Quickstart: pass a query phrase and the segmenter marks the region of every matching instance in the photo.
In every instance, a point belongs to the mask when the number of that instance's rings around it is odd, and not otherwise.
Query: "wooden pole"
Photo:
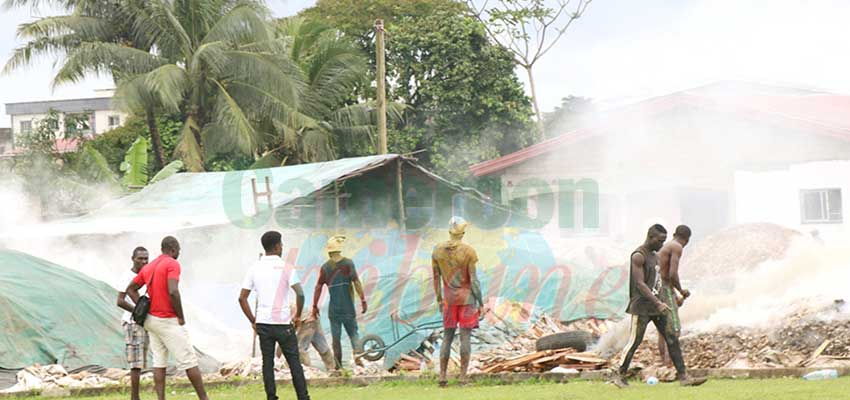
[[[402,172],[402,168],[403,162],[401,157],[397,157],[396,179],[398,208],[399,224],[400,230],[405,231],[406,229],[406,220],[404,204],[403,189]]]
[[[335,232],[339,233],[340,215],[340,199],[339,182],[335,180],[334,185],[335,209],[335,220],[336,218],[335,227]]]
[[[387,107],[386,100],[386,77],[385,54],[384,31],[383,20],[379,19],[375,21],[377,65],[377,95],[378,117],[378,154],[388,154],[387,131],[387,122],[386,111]]]

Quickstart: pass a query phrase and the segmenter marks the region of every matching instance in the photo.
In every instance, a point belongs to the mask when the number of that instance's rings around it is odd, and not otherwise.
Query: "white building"
[[[808,172],[796,182],[798,171],[814,168],[798,166],[813,162],[850,160],[850,96],[800,89],[735,82],[722,82],[635,103],[607,111],[576,129],[500,158],[473,165],[470,169],[475,176],[496,179],[502,191],[491,194],[537,217],[536,226],[551,237],[561,237],[570,240],[605,237],[629,243],[641,242],[649,225],[659,222],[670,229],[683,223],[693,227],[696,240],[737,223],[774,221],[809,232],[817,225],[825,232],[840,218],[840,200],[850,184],[850,174],[824,171],[820,176]],[[752,178],[738,171],[787,171]],[[783,195],[773,200],[767,193]],[[773,185],[761,192],[759,186]],[[801,219],[801,210],[809,216]]]
[[[59,133],[63,133],[73,129],[79,129],[78,133],[88,137],[100,134],[122,125],[126,120],[128,115],[114,107],[110,91],[109,97],[98,97],[78,99],[40,101],[29,102],[6,103],[6,113],[11,119],[11,136],[7,142],[11,144],[11,147],[0,144],[3,148],[0,154],[11,152],[14,144],[20,136],[33,131],[41,120],[45,118],[52,109],[60,115],[57,128]],[[65,126],[66,117],[76,115],[83,118],[77,119],[83,121],[80,125],[75,127]],[[62,151],[74,151],[76,141],[67,143],[64,142],[56,147]]]
[[[754,222],[769,222],[793,228],[804,233],[817,231],[824,239],[847,230],[843,210],[850,208],[850,199],[847,195],[850,191],[850,161],[825,161],[790,165],[786,168],[767,171],[739,171],[735,175],[736,211],[737,221],[741,223]]]

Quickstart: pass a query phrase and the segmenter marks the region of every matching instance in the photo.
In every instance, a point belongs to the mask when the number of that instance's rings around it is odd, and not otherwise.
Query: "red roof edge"
[[[689,104],[718,109],[722,111],[738,113],[748,118],[781,120],[785,124],[791,127],[810,128],[815,128],[817,135],[850,141],[850,128],[839,126],[815,119],[792,115],[772,110],[733,104],[724,104],[712,99],[683,93],[674,93],[625,106],[606,113],[606,120],[621,120],[634,113],[642,113],[648,116],[660,113],[680,104]],[[554,150],[561,145],[586,138],[603,132],[602,123],[593,126],[577,129],[543,141],[513,153],[494,159],[475,164],[469,167],[470,172],[476,177],[485,176]]]

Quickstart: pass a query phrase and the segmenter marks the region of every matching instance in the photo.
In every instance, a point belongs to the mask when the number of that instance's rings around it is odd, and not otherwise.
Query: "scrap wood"
[[[829,345],[832,341],[831,339],[827,339],[814,351],[810,358],[805,361],[801,363],[801,366],[809,365],[817,359]]]

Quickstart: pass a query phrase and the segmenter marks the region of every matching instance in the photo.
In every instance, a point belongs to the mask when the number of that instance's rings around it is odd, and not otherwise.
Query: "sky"
[[[735,79],[820,89],[835,93],[850,94],[850,24],[850,1],[842,0],[594,0],[582,18],[574,23],[562,39],[534,68],[540,106],[545,113],[557,106],[561,98],[571,95],[590,97],[600,101],[621,101],[669,93],[718,80]],[[29,68],[0,75],[0,103],[95,96],[95,90],[112,87],[109,77],[94,77],[75,84],[52,88],[53,60],[42,59]],[[51,12],[32,13],[30,9],[14,9],[0,13],[0,57],[3,63],[20,43],[15,36],[15,26]],[[313,4],[314,0],[270,0],[269,4],[276,16],[287,16]],[[0,127],[9,127],[9,119],[0,107]],[[525,70],[518,70],[517,75],[527,84]]]

